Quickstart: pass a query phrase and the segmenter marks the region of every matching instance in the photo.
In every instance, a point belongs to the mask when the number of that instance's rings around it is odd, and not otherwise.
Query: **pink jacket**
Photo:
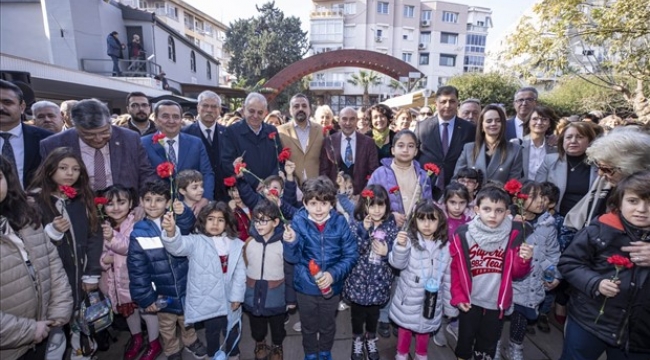
[[[100,290],[109,297],[113,306],[113,310],[117,312],[117,305],[124,304],[132,302],[129,289],[129,279],[127,265],[127,256],[129,245],[129,237],[134,225],[134,214],[129,214],[118,230],[113,230],[113,239],[108,243],[104,240],[104,246],[100,261],[103,271],[100,280]],[[104,258],[109,255],[113,255],[113,264],[104,264]]]
[[[465,234],[467,230],[467,225],[462,225],[455,235],[450,246],[450,253],[452,258],[451,267],[451,306],[457,306],[461,303],[466,303],[471,304],[472,278],[470,274],[470,270],[469,251],[467,242],[462,239],[459,233]],[[499,290],[497,302],[501,315],[511,306],[513,294],[512,285],[513,279],[519,279],[525,277],[529,272],[531,268],[531,260],[525,260],[518,255],[519,251],[519,245],[514,246],[519,230],[513,229],[509,241],[503,265],[502,278]]]

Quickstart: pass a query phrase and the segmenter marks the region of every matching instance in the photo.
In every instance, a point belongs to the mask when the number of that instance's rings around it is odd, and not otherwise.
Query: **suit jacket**
[[[557,203],[558,210],[561,203],[567,187],[568,168],[568,164],[565,158],[561,159],[560,158],[558,153],[546,154],[544,161],[536,173],[535,182],[543,182],[547,181],[556,185],[560,190],[560,194]],[[598,168],[592,165],[590,174],[589,183],[590,189],[598,175]]]
[[[514,119],[514,116],[513,118],[506,120],[506,131],[505,136],[506,134],[506,140],[511,141],[509,140],[515,139],[517,138],[515,117]]]
[[[365,188],[367,181],[367,177],[371,175],[379,166],[377,148],[373,140],[357,131],[356,135],[355,154],[353,173],[353,177],[354,194],[359,194]],[[343,134],[338,132],[325,138],[320,154],[319,174],[329,177],[336,185],[336,178],[339,170],[337,164],[342,164],[344,160],[341,156],[341,146]],[[332,160],[336,160],[336,165]]]
[[[485,158],[486,148],[484,144],[481,148],[480,152],[476,160],[473,159],[473,154],[475,143],[464,144],[463,152],[459,159],[454,172],[454,176],[461,168],[471,168],[479,170],[483,173],[483,179],[482,184],[485,185],[488,180],[495,180],[504,183],[511,179],[521,179],[523,165],[520,145],[510,142],[507,143],[507,151],[505,159],[501,164],[501,150],[497,148],[489,164],[486,164],[486,156]]]
[[[214,176],[207,152],[200,139],[194,136],[182,133],[179,134],[176,173],[186,169],[191,169],[199,171],[203,176],[204,193],[203,197],[209,200],[214,200]],[[160,143],[153,143],[153,134],[141,137],[142,144],[146,152],[151,165],[155,168],[160,164],[167,161],[165,149]]]
[[[324,137],[323,134],[323,126],[314,122],[310,123],[309,137],[306,151],[303,151],[295,129],[295,123],[292,121],[282,125],[277,128],[283,147],[290,147],[292,156],[290,160],[296,164],[295,177],[300,185],[305,180],[309,178],[316,178],[319,174],[319,160]]]
[[[522,142],[522,152],[523,174],[523,180],[528,179],[529,172],[530,156],[530,152],[531,140],[527,139]],[[547,140],[545,143],[546,155],[550,154],[557,153],[557,148],[549,145]],[[541,164],[540,167],[541,169]]]
[[[32,180],[35,172],[41,163],[43,158],[37,149],[39,149],[39,145],[42,140],[49,137],[55,133],[33,126],[22,124],[24,148],[23,171],[23,188],[27,188]]]
[[[109,142],[111,171],[114,184],[120,184],[128,188],[132,188],[138,191],[147,181],[151,181],[157,179],[155,171],[148,160],[147,155],[140,141],[140,137],[139,133],[126,129],[115,126],[112,126],[112,134]],[[40,145],[41,156],[44,158],[53,150],[59,147],[68,147],[72,148],[74,153],[81,157],[79,142],[79,136],[76,129],[73,128],[52,136],[42,141]]]
[[[415,130],[416,136],[420,143],[417,161],[423,166],[427,163],[434,163],[444,171],[444,186],[448,185],[451,181],[456,164],[463,150],[463,145],[474,141],[476,128],[472,123],[463,119],[456,117],[455,125],[447,154],[443,157],[443,153],[438,118],[436,117],[430,117],[417,123]],[[438,198],[436,193],[434,198]],[[436,186],[432,186],[435,190]]]
[[[213,136],[212,146],[205,137],[197,121],[197,122],[185,127],[181,131],[181,132],[200,138],[207,152],[214,175],[214,200],[226,200],[227,195],[227,191],[223,182],[224,179],[222,167],[222,162],[223,132],[226,130],[224,126],[216,124],[216,132]]]

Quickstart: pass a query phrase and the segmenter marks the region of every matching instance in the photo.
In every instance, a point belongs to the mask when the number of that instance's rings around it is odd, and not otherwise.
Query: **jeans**
[[[302,342],[304,351],[306,355],[330,351],[333,347],[336,330],[336,324],[335,319],[340,299],[340,295],[336,295],[326,300],[322,295],[308,295],[297,292],[297,299],[302,331]]]
[[[255,316],[249,313],[249,318],[252,338],[257,342],[261,342],[264,341],[268,333],[269,325],[271,330],[271,338],[273,345],[281,346],[286,335],[286,331],[284,325],[285,314],[270,316]]]
[[[456,356],[463,359],[470,359],[473,355],[476,358],[493,358],[497,349],[497,344],[500,338],[503,325],[503,320],[500,316],[500,311],[485,309],[477,305],[473,305],[468,312],[459,311],[459,332],[457,345],[455,351]]]
[[[622,349],[609,345],[591,333],[586,330],[569,316],[566,323],[564,345],[560,360],[597,360],[605,352],[608,360],[648,360],[648,354],[632,353],[625,354]]]
[[[204,325],[205,329],[207,352],[208,357],[212,358],[220,347],[220,339],[221,335],[226,336],[228,328],[228,323],[227,316],[222,316],[204,320]],[[234,344],[240,330],[237,324],[230,332],[228,339],[225,339],[226,343],[224,350],[227,354],[230,350],[230,356],[238,355],[240,351],[237,343]]]
[[[113,76],[119,76],[122,74],[119,65],[119,59],[117,56],[111,55],[109,56],[111,57],[113,64],[113,68],[112,73],[113,71]]]

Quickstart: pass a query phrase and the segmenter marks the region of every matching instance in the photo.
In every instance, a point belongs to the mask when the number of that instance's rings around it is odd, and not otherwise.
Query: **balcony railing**
[[[479,32],[488,32],[488,27],[486,26],[480,26],[471,24],[467,24],[467,29],[468,31]]]
[[[322,80],[324,81],[311,81],[309,82],[309,86],[310,90],[343,90],[344,85],[344,81],[328,81]]]
[[[324,18],[339,17],[343,17],[344,13],[343,9],[334,9],[320,8],[311,11],[310,16],[312,18]]]
[[[119,66],[123,77],[153,77],[160,73],[161,69],[161,66],[150,60],[133,60],[121,59],[119,62]],[[109,76],[112,76],[113,61],[109,59],[93,59],[81,58],[81,65],[82,71]]]

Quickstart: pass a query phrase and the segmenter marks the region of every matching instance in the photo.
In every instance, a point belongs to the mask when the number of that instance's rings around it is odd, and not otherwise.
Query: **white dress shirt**
[[[341,132],[341,142],[340,151],[341,157],[345,163],[345,156],[348,140],[347,141],[347,136]],[[352,151],[352,155],[353,163],[355,162],[356,156],[356,137],[357,139],[356,131],[354,131],[350,136],[349,134],[350,139],[350,143]]]
[[[529,160],[528,175],[528,179],[535,180],[536,173],[542,164],[544,160],[546,153],[546,146],[545,139],[540,147],[536,147],[531,139],[529,150]]]
[[[515,123],[516,137],[521,140],[524,138],[523,131],[523,127],[524,125],[523,120],[522,120],[517,117],[516,116],[514,121]]]
[[[307,120],[306,121],[306,127],[301,127],[294,119],[293,124],[293,125],[302,149],[304,153],[306,153],[306,149],[309,144],[309,136],[311,124],[311,121]]]
[[[10,144],[12,146],[18,174],[21,186],[22,186],[23,182],[24,168],[24,158],[25,154],[24,147],[23,129],[22,124],[18,124],[18,125],[11,129],[7,131],[3,130],[2,133],[9,133],[12,135],[9,140]],[[4,138],[0,138],[0,150],[4,145]]]
[[[81,155],[82,160],[87,170],[91,186],[94,190],[94,168],[95,170],[94,161],[95,153],[96,149],[88,145],[79,138],[79,144]],[[106,187],[110,186],[114,184],[112,177],[109,142],[103,148],[99,149],[102,154],[104,158],[105,171],[106,177]]]
[[[176,156],[176,159],[177,163],[180,159],[179,146],[179,134],[172,138],[166,137],[165,136],[164,143],[164,148],[167,155],[169,152],[169,145],[167,141],[170,140],[174,140],[173,148],[175,152]]]
[[[213,141],[217,127],[216,126],[216,122],[210,127],[206,127],[201,121],[197,121],[199,125],[199,127],[204,137],[210,141],[211,142]],[[207,129],[210,129],[210,134],[208,137]]]

